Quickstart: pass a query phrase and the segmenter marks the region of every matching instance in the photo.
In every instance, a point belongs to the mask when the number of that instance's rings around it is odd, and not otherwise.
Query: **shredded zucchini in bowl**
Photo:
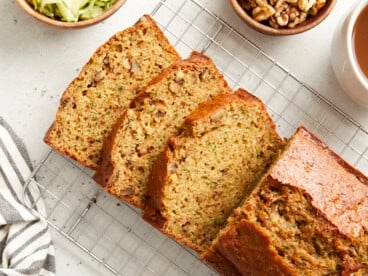
[[[108,9],[114,4],[115,0],[27,0],[32,5],[34,9],[47,16],[51,18],[56,19],[63,21],[70,22],[74,22],[93,18],[101,14]]]

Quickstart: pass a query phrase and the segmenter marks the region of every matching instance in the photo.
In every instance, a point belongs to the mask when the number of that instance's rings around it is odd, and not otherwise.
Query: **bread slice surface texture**
[[[218,232],[225,224],[228,217],[232,212],[242,201],[248,189],[258,181],[277,154],[283,142],[276,132],[275,127],[262,102],[254,96],[243,90],[239,90],[234,93],[218,95],[211,100],[202,104],[186,119],[180,135],[172,137],[162,155],[156,160],[149,184],[149,193],[151,197],[145,211],[144,218],[165,233],[201,253],[208,249]]]
[[[92,169],[96,169],[101,161],[101,152],[104,140],[109,134],[115,122],[121,115],[131,100],[148,82],[165,68],[180,59],[180,57],[150,16],[145,15],[133,26],[113,36],[95,52],[79,74],[68,87],[62,96],[55,120],[43,140],[53,148]]]
[[[368,275],[368,178],[345,162],[310,132],[301,127],[290,140],[285,150],[263,178],[247,200],[236,211],[211,247],[202,257],[220,271],[224,271],[224,266],[236,271],[239,275]]]
[[[230,89],[223,77],[209,58],[195,51],[187,60],[181,61],[171,66],[165,70],[148,85],[132,102],[129,108],[121,118],[114,129],[111,141],[107,142],[104,152],[103,161],[94,179],[104,187],[110,193],[140,208],[144,207],[147,194],[147,183],[153,163],[166,144],[168,138],[176,133],[186,117],[202,102],[220,93],[230,93]]]

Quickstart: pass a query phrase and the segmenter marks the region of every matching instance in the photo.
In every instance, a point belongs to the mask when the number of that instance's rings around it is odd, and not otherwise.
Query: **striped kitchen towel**
[[[54,247],[53,247],[47,223],[38,213],[45,215],[45,207],[42,201],[38,199],[40,195],[37,186],[30,184],[25,195],[23,191],[26,179],[30,176],[31,170],[31,163],[25,148],[20,140],[16,136],[7,123],[0,116],[0,275],[55,275]],[[27,206],[31,206],[38,212],[35,212]],[[26,200],[27,205],[23,204]]]

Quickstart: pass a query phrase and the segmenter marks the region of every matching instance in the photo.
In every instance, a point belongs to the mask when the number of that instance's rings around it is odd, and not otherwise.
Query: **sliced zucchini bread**
[[[164,233],[201,253],[208,249],[219,231],[226,223],[227,219],[235,208],[239,206],[247,193],[257,182],[277,155],[283,144],[283,140],[279,136],[275,130],[275,125],[269,116],[263,103],[256,97],[243,90],[239,90],[232,94],[219,95],[199,106],[186,120],[179,135],[170,138],[165,150],[155,162],[149,184],[149,199],[144,214],[145,219]]]
[[[81,71],[79,75],[69,86],[64,93],[60,101],[60,105],[54,122],[43,140],[53,148],[92,169],[96,169],[100,162],[103,142],[110,132],[114,123],[121,115],[131,100],[148,82],[165,68],[181,58],[149,15],[145,15],[132,27],[116,34],[97,50]]]
[[[291,139],[283,152],[241,207],[237,209],[229,220],[227,227],[223,230],[209,251],[201,257],[214,266],[224,275],[353,275],[368,275],[368,178],[345,162],[310,132],[301,127]]]
[[[147,193],[147,183],[151,170],[152,165],[159,153],[164,149],[168,138],[176,133],[186,117],[202,102],[220,93],[230,93],[230,89],[223,77],[209,58],[195,51],[187,60],[181,61],[171,66],[165,70],[148,85],[132,102],[113,130],[112,137],[105,145],[102,163],[94,178],[100,184],[110,193],[140,208],[144,206]]]

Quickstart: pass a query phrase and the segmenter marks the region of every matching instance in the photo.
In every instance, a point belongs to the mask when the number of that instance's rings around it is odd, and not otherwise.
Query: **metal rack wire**
[[[233,88],[242,87],[251,91],[265,102],[269,111],[274,119],[281,135],[288,137],[301,123],[310,129],[351,164],[368,174],[368,132],[343,112],[307,85],[300,81],[292,74],[250,41],[222,20],[194,0],[162,0],[151,13],[182,56],[186,56],[193,50],[204,52],[212,58]],[[39,199],[44,200],[48,214],[46,218],[50,225],[65,237],[90,255],[116,275],[216,275],[213,271],[197,259],[196,254],[167,238],[142,220],[138,210],[103,192],[91,179],[92,172],[51,150],[42,160],[27,182],[27,186],[36,185],[41,190]]]

